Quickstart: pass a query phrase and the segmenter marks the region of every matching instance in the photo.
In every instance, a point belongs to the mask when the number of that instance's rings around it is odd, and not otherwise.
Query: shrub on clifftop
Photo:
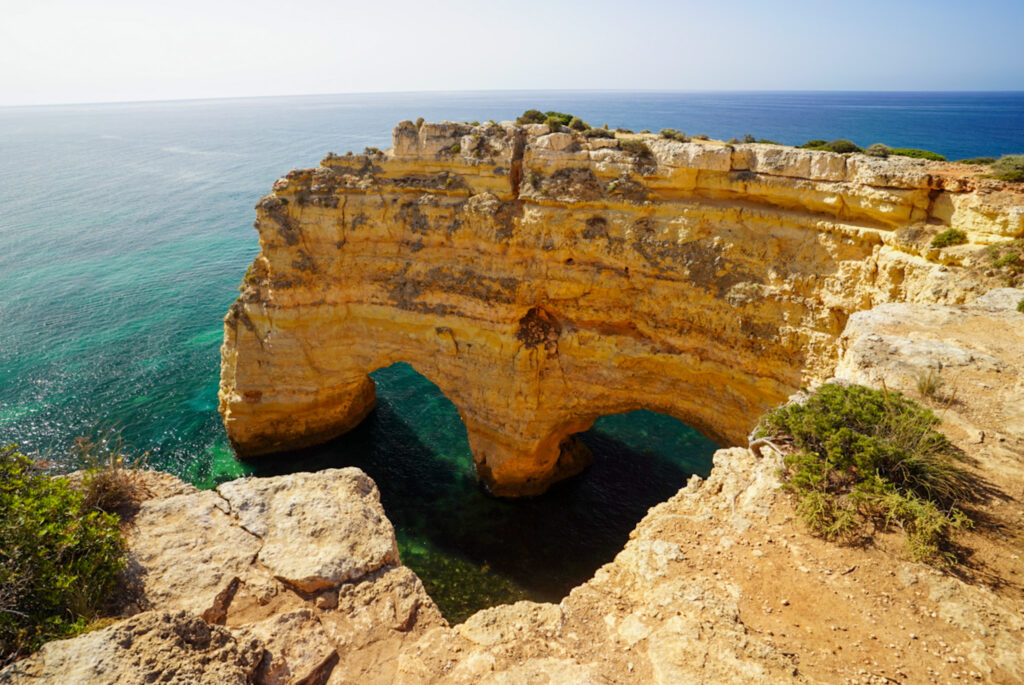
[[[9,446],[0,447],[0,664],[38,647],[45,641],[70,636],[83,630],[105,604],[125,563],[125,550],[117,516],[85,506],[85,494],[73,488],[67,478],[52,478],[41,472],[32,461]]]
[[[991,165],[992,175],[996,179],[1013,182],[1024,182],[1024,155],[1005,155]]]
[[[811,529],[828,539],[852,539],[869,535],[869,524],[883,528],[896,524],[905,533],[908,552],[915,560],[954,563],[956,558],[948,551],[949,544],[958,530],[971,526],[971,521],[959,506],[971,496],[972,486],[967,473],[955,463],[960,454],[945,436],[933,429],[940,420],[929,410],[897,392],[825,384],[803,404],[788,404],[763,416],[756,435],[791,439],[795,451],[787,456],[780,474],[786,489],[795,495],[797,511]]]

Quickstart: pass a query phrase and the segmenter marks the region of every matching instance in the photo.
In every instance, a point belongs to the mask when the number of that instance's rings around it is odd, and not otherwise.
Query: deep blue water
[[[151,103],[0,108],[0,442],[18,441],[26,451],[60,460],[75,436],[114,429],[152,464],[205,486],[245,472],[230,453],[215,409],[222,319],[257,248],[253,204],[290,168],[314,166],[326,152],[390,146],[390,129],[401,119],[503,120],[532,107],[573,112],[594,124],[656,130],[667,127],[724,138],[751,134],[788,143],[843,137],[864,145],[880,141],[894,146],[927,148],[952,158],[1024,152],[1024,93],[510,93],[344,95]],[[645,509],[674,492],[691,472],[707,473],[712,444],[676,421],[645,413],[603,419],[584,437],[598,456],[588,476],[529,503],[500,502],[483,496],[475,484],[462,424],[444,396],[406,366],[378,371],[380,409],[355,433],[313,452],[291,456],[262,471],[358,464],[379,481],[385,506],[398,528],[404,558],[442,593],[449,592],[452,615],[472,607],[468,596],[555,598],[611,557]],[[535,568],[556,569],[540,579]]]

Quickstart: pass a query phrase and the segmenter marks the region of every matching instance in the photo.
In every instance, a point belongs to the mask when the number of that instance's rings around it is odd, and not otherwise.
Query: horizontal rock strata
[[[357,426],[374,405],[374,384],[367,374],[396,362],[408,362],[453,401],[463,419],[479,473],[494,493],[505,495],[533,494],[586,466],[588,455],[571,437],[600,416],[643,408],[672,415],[723,444],[741,444],[758,416],[810,381],[828,376],[836,360],[836,341],[851,314],[888,301],[960,302],[978,294],[959,269],[981,245],[1019,235],[1024,228],[1024,208],[1017,195],[998,185],[981,186],[943,165],[761,145],[727,145],[631,136],[612,139],[548,132],[547,126],[402,124],[395,129],[393,149],[381,154],[328,156],[318,168],[290,172],[256,208],[261,251],[226,319],[219,403],[228,434],[240,456],[252,456],[321,442]],[[965,229],[969,243],[940,252],[929,247],[930,237],[949,226]]]

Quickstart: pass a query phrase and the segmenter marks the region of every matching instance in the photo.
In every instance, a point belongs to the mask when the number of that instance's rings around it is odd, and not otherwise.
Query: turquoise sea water
[[[652,130],[671,127],[721,138],[752,134],[789,143],[845,137],[864,145],[877,142],[930,149],[954,158],[1024,152],[1024,93],[531,93],[527,92],[321,96],[127,104],[0,108],[0,438],[59,461],[75,436],[107,429],[116,430],[154,465],[206,486],[248,471],[231,456],[215,409],[222,318],[257,247],[253,205],[290,168],[314,166],[326,152],[390,146],[390,128],[401,119],[501,120],[533,107],[575,112],[592,123]],[[381,406],[363,427],[330,445],[259,467],[259,473],[355,464],[379,481],[386,510],[398,528],[403,558],[445,597],[453,616],[485,603],[520,596],[556,599],[611,556],[646,509],[674,492],[691,472],[707,474],[712,444],[679,423],[647,412],[603,419],[584,437],[598,457],[589,474],[529,503],[502,502],[484,496],[475,485],[464,431],[453,408],[435,388],[403,364],[376,372]]]

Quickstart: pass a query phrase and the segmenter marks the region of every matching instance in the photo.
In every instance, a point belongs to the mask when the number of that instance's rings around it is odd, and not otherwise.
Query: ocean
[[[529,108],[573,112],[593,124],[656,130],[669,127],[726,139],[751,134],[793,145],[817,137],[929,149],[953,159],[1024,152],[1024,93],[759,93],[491,92],[375,94],[0,108],[0,439],[69,469],[77,465],[69,450],[76,436],[115,433],[151,466],[170,471],[204,488],[248,472],[257,475],[347,465],[359,465],[378,481],[386,510],[397,527],[403,560],[417,571],[450,617],[459,618],[480,607],[517,598],[557,600],[615,554],[646,509],[673,494],[692,473],[707,475],[714,444],[674,419],[646,412],[603,418],[583,436],[597,460],[585,477],[561,484],[543,497],[514,503],[490,498],[477,487],[463,427],[453,407],[435,387],[402,363],[375,373],[381,405],[361,428],[327,445],[254,468],[234,461],[216,411],[221,321],[257,248],[253,204],[289,169],[314,166],[326,153],[389,146],[392,126],[402,119],[503,121]]]

